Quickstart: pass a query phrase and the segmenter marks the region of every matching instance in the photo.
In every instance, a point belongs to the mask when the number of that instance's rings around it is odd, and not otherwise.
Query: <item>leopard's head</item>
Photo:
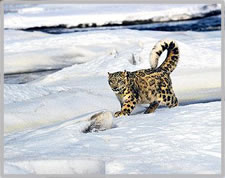
[[[121,93],[126,89],[127,85],[127,73],[125,70],[124,72],[118,71],[120,72],[109,73],[108,71],[108,82],[112,90],[116,93]]]

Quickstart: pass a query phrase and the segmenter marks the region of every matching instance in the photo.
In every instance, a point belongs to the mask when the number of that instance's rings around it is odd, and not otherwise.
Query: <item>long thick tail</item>
[[[150,54],[150,64],[153,69],[157,68],[158,64],[159,57],[160,57],[163,52],[167,49],[168,53],[167,54],[166,60],[165,58],[164,62],[158,67],[165,71],[169,73],[170,73],[176,68],[179,58],[179,49],[177,43],[173,40],[167,39],[163,39],[165,40],[160,40],[153,48]]]

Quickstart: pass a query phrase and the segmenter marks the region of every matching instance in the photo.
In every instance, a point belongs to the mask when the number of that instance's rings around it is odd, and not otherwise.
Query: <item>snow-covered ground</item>
[[[94,171],[105,170],[105,174],[140,174],[163,173],[197,173],[202,174],[206,173],[218,174],[220,170],[220,160],[221,156],[220,143],[220,102],[213,102],[204,104],[196,104],[178,107],[170,110],[162,108],[153,114],[149,115],[139,114],[114,120],[115,128],[101,132],[84,134],[80,132],[88,123],[77,123],[75,118],[55,124],[37,129],[33,129],[9,135],[5,137],[5,147],[6,171],[8,171],[8,165],[17,167],[22,171],[41,174],[45,173],[52,174],[56,170],[58,174],[75,173],[81,169],[80,167],[76,168],[76,164],[72,166],[63,160],[78,162],[84,160],[96,161],[102,168],[96,167]],[[98,162],[103,161],[104,167]],[[60,170],[56,169],[60,166]],[[89,169],[93,169],[92,165]]]
[[[42,174],[147,174],[179,173],[200,174],[219,174],[221,166],[221,104],[220,100],[221,88],[221,35],[219,31],[209,32],[162,32],[127,30],[108,30],[54,35],[37,32],[26,32],[15,30],[5,30],[5,56],[4,67],[5,73],[19,73],[47,69],[64,68],[54,73],[44,76],[25,84],[4,84],[4,128],[5,132],[4,141],[4,155],[5,161],[4,168],[5,174],[25,174],[29,173]],[[107,82],[107,73],[126,69],[132,71],[149,67],[149,53],[156,42],[164,38],[171,38],[176,40],[180,48],[180,60],[176,69],[171,75],[175,92],[181,105],[172,109],[161,107],[152,114],[142,114],[146,106],[138,106],[130,117],[113,118],[113,128],[104,131],[83,133],[90,125],[89,118],[94,114],[103,111],[114,112],[120,110],[120,105]],[[160,59],[161,63],[166,54],[163,54]],[[136,62],[134,66],[132,55]]]
[[[149,20],[149,19],[153,22],[159,22],[183,20],[191,19],[196,18],[203,17],[210,12],[220,10],[221,5],[217,4],[208,5],[202,4],[185,4],[172,4],[170,5],[154,4],[91,4],[87,5],[83,4],[57,4],[53,5],[45,4],[33,5],[23,4],[25,5],[5,4],[5,22],[4,24],[5,28],[15,29],[22,28],[49,26],[66,25],[67,27],[76,26],[80,25],[83,26],[87,25],[92,26],[93,24],[99,26],[106,24],[121,24],[125,21],[145,20]]]

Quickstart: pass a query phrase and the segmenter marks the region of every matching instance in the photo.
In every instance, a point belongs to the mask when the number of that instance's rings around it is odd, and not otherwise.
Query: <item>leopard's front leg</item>
[[[124,116],[126,115],[130,115],[130,114],[133,110],[134,109],[137,102],[136,99],[129,99],[131,100],[127,100],[122,104],[121,109],[122,110],[117,112],[113,115],[116,117]]]

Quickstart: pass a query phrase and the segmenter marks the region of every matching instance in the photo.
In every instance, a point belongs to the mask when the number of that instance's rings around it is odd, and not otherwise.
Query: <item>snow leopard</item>
[[[149,58],[149,60],[151,67],[147,69],[143,69],[131,72],[127,71],[120,71],[112,73],[108,72],[108,82],[112,90],[115,94],[119,101],[121,106],[121,111],[115,112],[114,116],[117,117],[121,116],[130,115],[133,110],[137,104],[149,104],[148,108],[144,112],[145,114],[154,112],[161,104],[166,106],[170,108],[178,106],[178,100],[174,92],[170,75],[174,70],[178,64],[179,56],[179,51],[178,44],[174,40],[168,39],[163,39],[156,43],[151,52]],[[162,64],[157,68],[160,55],[167,49],[167,55],[165,59]]]

